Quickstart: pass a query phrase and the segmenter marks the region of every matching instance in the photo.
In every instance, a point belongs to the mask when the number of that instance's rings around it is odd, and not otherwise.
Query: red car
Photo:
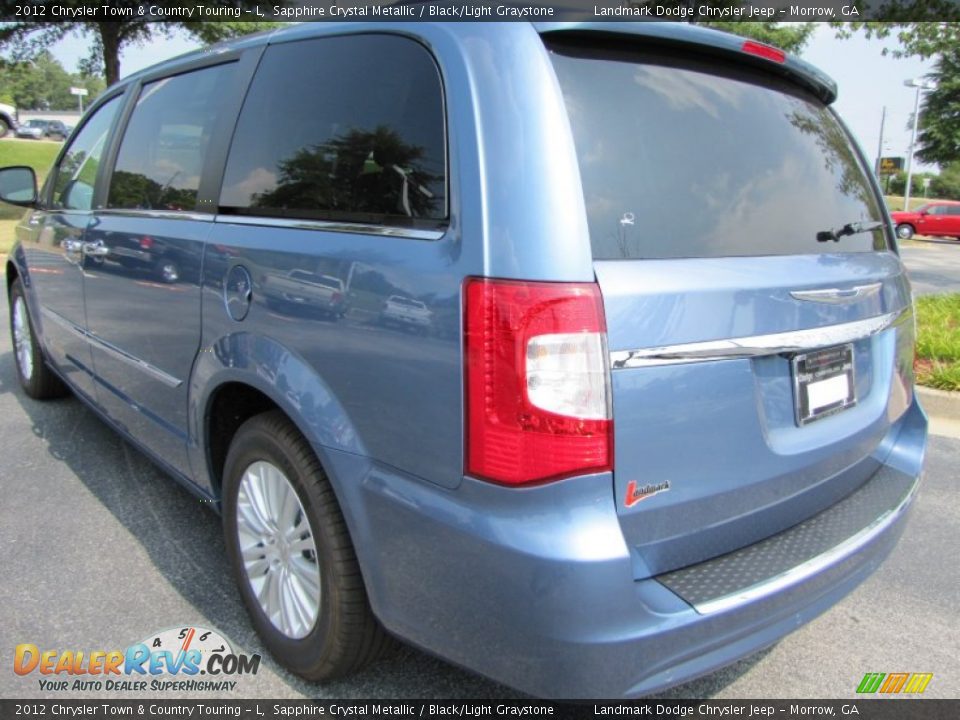
[[[915,210],[907,212],[892,212],[891,216],[895,224],[897,236],[902,239],[909,239],[915,234],[935,236],[945,236],[960,239],[960,202],[943,201],[926,204]]]

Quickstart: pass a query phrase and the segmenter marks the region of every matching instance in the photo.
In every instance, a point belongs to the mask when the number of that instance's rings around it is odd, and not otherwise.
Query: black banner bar
[[[759,22],[960,21],[960,0],[322,0],[318,2],[304,2],[300,0],[275,0],[271,2],[242,2],[238,0],[201,0],[194,2],[111,0],[0,0],[0,20],[27,22],[58,21],[264,21],[674,21],[701,22],[706,21]]]
[[[616,720],[624,718],[743,719],[752,720],[808,718],[847,718],[855,720],[952,720],[960,716],[960,700],[887,699],[714,701],[704,700],[612,702],[599,700],[568,703],[531,701],[343,700],[222,700],[210,699],[182,700],[44,700],[0,700],[0,719],[11,720],[19,718],[178,718],[319,718],[339,720],[422,718],[507,718],[521,720],[540,718],[605,718]]]

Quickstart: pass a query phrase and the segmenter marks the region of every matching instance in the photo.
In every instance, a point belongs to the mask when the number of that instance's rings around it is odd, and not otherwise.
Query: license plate
[[[855,382],[853,358],[853,346],[849,344],[794,356],[792,362],[794,385],[795,416],[797,424],[801,426],[838,412],[856,403]]]

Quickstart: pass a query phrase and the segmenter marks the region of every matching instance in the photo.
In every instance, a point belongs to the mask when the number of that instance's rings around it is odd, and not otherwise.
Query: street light
[[[921,78],[916,78],[904,81],[904,86],[916,88],[915,103],[913,116],[911,140],[908,151],[907,166],[907,174],[905,192],[904,211],[909,211],[909,206],[912,175],[912,163],[919,121],[919,103],[921,90],[934,90],[935,84]]]

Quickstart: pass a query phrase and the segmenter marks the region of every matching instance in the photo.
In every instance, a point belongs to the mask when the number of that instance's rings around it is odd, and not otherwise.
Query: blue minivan
[[[0,170],[0,197],[27,207],[5,269],[17,370],[24,393],[39,400],[72,392],[176,479],[221,511],[228,558],[253,624],[279,663],[318,682],[355,671],[401,640],[528,693],[550,697],[637,697],[701,675],[763,648],[833,605],[875,570],[897,542],[921,474],[928,423],[913,391],[914,323],[910,289],[887,212],[869,164],[832,109],[836,86],[818,70],[769,46],[684,24],[303,24],[230,42],[138,72],[107,90],[88,111],[39,191],[28,167]]]

